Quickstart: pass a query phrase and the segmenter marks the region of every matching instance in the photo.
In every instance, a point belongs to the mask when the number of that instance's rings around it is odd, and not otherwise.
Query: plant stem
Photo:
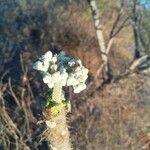
[[[70,136],[67,124],[67,117],[66,119],[67,110],[62,101],[64,100],[64,98],[62,92],[62,88],[61,84],[56,84],[53,89],[52,98],[52,100],[58,103],[58,105],[52,107],[46,108],[45,115],[44,113],[46,122],[48,129],[47,127],[47,132],[45,132],[45,135],[44,135],[50,146],[52,150],[69,150],[73,149],[71,147]]]
[[[49,126],[48,128],[46,134],[45,132],[45,137],[48,142],[50,147],[54,150],[71,150],[70,134],[69,133],[67,124],[66,111],[64,106],[63,108],[62,108],[60,113],[54,116],[51,115],[49,111],[49,109],[47,109],[45,113],[45,117],[47,122],[51,124]]]

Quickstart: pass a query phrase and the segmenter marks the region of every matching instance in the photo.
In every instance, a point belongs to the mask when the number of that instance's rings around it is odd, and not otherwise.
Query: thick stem
[[[44,135],[49,144],[50,148],[53,150],[71,150],[71,146],[69,130],[68,130],[66,114],[67,114],[67,110],[65,106],[64,105],[63,100],[64,102],[64,97],[62,93],[62,87],[60,83],[54,86],[52,96],[52,101],[58,103],[54,106],[49,106],[46,110],[44,114],[46,122],[45,120],[45,122],[48,128]]]
[[[72,148],[71,149],[70,135],[68,129],[66,115],[66,111],[64,107],[62,108],[60,113],[54,116],[52,116],[48,109],[46,110],[45,115],[46,123],[48,127],[46,134],[45,132],[45,137],[48,142],[50,147],[51,147],[52,150],[71,150]]]

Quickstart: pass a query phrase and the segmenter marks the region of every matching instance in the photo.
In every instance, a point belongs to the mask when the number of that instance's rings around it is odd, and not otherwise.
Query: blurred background
[[[29,149],[34,150],[38,149],[47,150],[47,141],[41,137],[46,127],[37,122],[42,119],[42,112],[40,103],[43,99],[42,95],[47,88],[44,84],[40,75],[32,69],[32,65],[41,55],[50,49],[54,54],[60,51],[64,51],[71,56],[81,59],[83,63],[89,70],[89,77],[87,83],[87,89],[79,94],[74,94],[71,88],[65,89],[67,98],[71,100],[72,110],[68,115],[68,125],[71,135],[71,141],[75,150],[138,150],[150,148],[150,78],[139,73],[127,76],[115,82],[107,84],[99,88],[102,79],[100,78],[95,80],[96,73],[102,62],[92,17],[90,9],[86,0],[0,0],[0,150],[25,150]],[[100,12],[106,45],[113,34],[114,41],[110,50],[109,58],[114,78],[127,70],[135,58],[138,51],[141,55],[150,54],[150,0],[97,0],[97,4]]]

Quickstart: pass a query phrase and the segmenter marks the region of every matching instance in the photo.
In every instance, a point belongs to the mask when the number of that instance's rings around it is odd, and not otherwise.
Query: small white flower
[[[75,77],[71,75],[70,77],[69,75],[67,82],[67,86],[76,85],[79,83],[77,79],[75,78],[73,78]]]
[[[61,75],[62,81],[61,82],[62,86],[65,86],[67,82],[68,74],[67,72],[63,72]]]
[[[58,67],[57,66],[56,64],[52,64],[51,67],[52,70],[56,71]]]
[[[88,74],[88,69],[87,68],[83,68],[82,70],[83,74]]]
[[[41,57],[45,60],[43,61],[48,61],[52,59],[52,52],[50,51],[47,52]]]
[[[54,83],[52,82],[51,82],[47,84],[50,89],[54,87]]]
[[[40,70],[42,67],[42,62],[40,61],[38,61],[33,64],[33,69],[38,70]]]
[[[57,59],[57,55],[56,55],[52,57],[51,60],[53,63],[56,63]]]
[[[74,93],[78,93],[85,89],[86,89],[86,84],[82,84],[84,83],[80,84],[75,86],[73,86],[74,90]]]
[[[75,72],[80,72],[81,70],[80,66],[79,68],[78,66],[75,70]]]
[[[46,72],[48,70],[49,64],[47,63],[45,63],[41,61],[38,61],[33,64],[33,68],[37,70]]]
[[[57,54],[53,56],[51,52],[52,51],[48,51],[39,59],[42,61],[36,61],[38,62],[34,63],[33,68],[37,70],[42,71],[43,77],[43,82],[47,84],[49,88],[53,88],[56,83],[60,83],[62,87],[63,86],[73,86],[75,94],[76,93],[78,93],[86,88],[85,82],[88,77],[88,69],[85,68],[82,64],[81,60],[77,60],[65,55],[64,51],[63,53],[62,51],[58,56]],[[77,64],[77,68],[76,66]]]
[[[51,83],[52,79],[51,75],[48,73],[44,73],[43,78],[43,82],[47,84],[50,83]]]
[[[53,83],[57,83],[61,81],[61,76],[59,70],[57,73],[56,71],[53,75],[52,73],[52,79]]]
[[[49,67],[49,61],[43,61],[43,67],[45,71],[46,73]]]
[[[70,61],[69,63],[68,61],[68,65],[71,67],[75,65],[76,63],[74,61]]]
[[[82,64],[81,60],[77,60],[78,63],[81,67],[82,65]]]

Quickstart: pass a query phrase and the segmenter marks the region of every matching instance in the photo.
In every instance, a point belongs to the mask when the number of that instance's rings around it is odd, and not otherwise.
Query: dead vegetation
[[[67,53],[82,60],[85,66],[89,68],[90,74],[87,90],[75,96],[70,90],[67,96],[71,99],[72,105],[72,112],[68,115],[68,119],[72,142],[75,150],[141,150],[142,148],[149,149],[150,115],[150,82],[149,78],[138,74],[134,74],[121,79],[110,84],[106,84],[103,88],[97,89],[96,84],[100,82],[98,79],[94,84],[93,79],[96,73],[97,69],[101,65],[100,55],[93,25],[86,5],[79,6],[78,4],[73,4],[66,7],[66,5],[58,5],[55,2],[51,3],[47,0],[44,3],[33,1],[29,4],[22,3],[23,1],[16,0],[13,4],[9,1],[3,1],[0,5],[2,13],[4,17],[0,17],[2,21],[1,27],[0,54],[0,75],[1,79],[0,88],[0,149],[5,150],[14,149],[18,150],[37,149],[48,149],[47,142],[43,139],[42,134],[45,130],[45,125],[38,122],[42,117],[41,104],[43,91],[47,88],[42,82],[41,78],[36,72],[32,71],[32,62],[45,51],[51,49],[55,52],[56,48],[63,50]],[[132,60],[133,36],[130,27],[126,26],[116,37],[110,52],[110,61],[114,71],[113,74],[118,75],[127,69]],[[107,28],[112,24],[114,18],[116,17],[115,12],[112,13],[108,12],[105,18],[106,25],[105,30],[106,37],[108,37],[108,32]],[[58,6],[56,10],[52,9],[52,5]],[[108,21],[108,17],[113,19]]]
[[[141,150],[145,143],[149,144],[147,138],[148,140],[147,133],[148,135],[150,129],[149,118],[150,120],[149,113],[148,114],[150,105],[143,103],[143,100],[148,103],[149,95],[145,94],[139,97],[143,92],[144,89],[145,93],[150,88],[149,83],[149,79],[139,75],[140,76],[132,76],[127,79],[127,78],[116,83],[112,83],[111,85],[107,85],[104,89],[95,92],[95,93],[92,97],[77,99],[80,102],[74,102],[73,113],[76,114],[72,116],[72,120],[73,120],[72,124],[73,130],[72,128],[72,133],[76,138],[72,140],[76,149],[91,149],[96,150],[100,149],[117,150]],[[145,140],[141,140],[142,135],[147,137]],[[143,99],[147,99],[146,101]]]

